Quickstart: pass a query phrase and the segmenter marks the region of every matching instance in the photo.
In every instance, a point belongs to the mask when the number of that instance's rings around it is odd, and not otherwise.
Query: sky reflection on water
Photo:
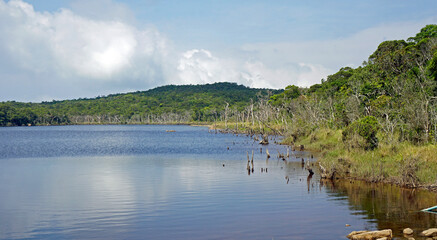
[[[317,173],[311,178],[307,178],[307,171],[302,168],[300,154],[309,159],[305,153],[292,152],[292,157],[286,162],[273,157],[267,161],[265,155],[260,153],[260,146],[247,137],[224,134],[211,134],[204,128],[181,126],[67,126],[69,127],[15,128],[0,129],[0,151],[8,155],[0,159],[0,239],[212,239],[345,239],[345,235],[353,230],[385,228],[384,222],[390,222],[399,227],[404,219],[412,221],[407,213],[400,221],[390,218],[391,208],[380,207],[377,214],[369,214],[369,198],[380,206],[387,198],[394,208],[405,207],[395,198],[376,195],[380,201],[369,197],[370,187],[325,183],[321,182]],[[435,195],[422,193],[414,200],[421,203],[410,207],[412,211],[435,200]],[[246,170],[247,152],[254,152],[255,171],[249,176]],[[285,146],[268,145],[270,153],[286,152]],[[437,219],[426,216],[420,227],[435,225]],[[82,145],[77,137],[72,147],[68,143],[78,135],[83,138]],[[4,148],[12,143],[21,145],[11,150]],[[399,195],[399,191],[383,191],[389,194]],[[165,133],[168,128],[176,129],[176,133]],[[268,172],[261,173],[260,168],[268,168]],[[108,144],[101,140],[102,136],[107,137]],[[352,228],[346,228],[345,223],[352,224]],[[290,178],[288,185],[285,176]],[[27,151],[20,152],[25,146]],[[75,149],[79,152],[70,154]],[[40,142],[52,144],[47,146]],[[20,139],[26,142],[20,144]]]

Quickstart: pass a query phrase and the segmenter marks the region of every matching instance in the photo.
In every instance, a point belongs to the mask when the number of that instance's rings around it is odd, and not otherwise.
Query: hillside
[[[256,89],[233,83],[215,83],[202,85],[171,85],[159,87],[150,90],[121,94],[116,94],[95,98],[57,101],[37,103],[5,102],[0,102],[0,126],[40,125],[81,124],[126,123],[130,124],[147,123],[175,123],[195,121],[213,121],[220,118],[227,102],[230,109],[241,110],[253,101],[257,101],[260,96],[265,97],[269,94],[278,94],[280,90]]]

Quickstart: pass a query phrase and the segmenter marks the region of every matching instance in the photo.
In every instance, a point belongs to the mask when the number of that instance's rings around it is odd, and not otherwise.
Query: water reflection
[[[341,205],[346,204],[351,214],[358,217],[363,220],[361,224],[356,225],[347,230],[348,233],[354,230],[367,230],[392,229],[395,238],[403,239],[403,229],[408,227],[414,229],[416,239],[426,239],[416,234],[426,229],[437,227],[437,215],[429,213],[423,212],[421,210],[437,204],[437,193],[419,189],[409,189],[398,187],[393,185],[378,183],[367,183],[362,181],[350,180],[338,180],[334,181],[321,179],[316,167],[314,168],[315,160],[308,158],[301,161],[300,156],[283,161],[274,161],[274,166],[281,169],[285,178],[284,184],[298,184],[304,181],[306,182],[306,190],[309,195],[322,195],[327,192],[327,200],[337,202]],[[308,165],[313,167],[316,174],[312,175],[307,172]],[[347,224],[347,220],[343,223]]]
[[[435,228],[437,225],[437,215],[423,212],[421,210],[427,207],[436,205],[437,201],[437,194],[428,191],[407,189],[385,184],[366,183],[361,181],[322,181],[323,186],[327,189],[330,196],[347,198],[350,210],[362,216],[366,219],[376,224],[378,229],[392,229],[395,236],[402,236],[402,229],[409,227],[417,231],[421,231],[430,228]]]

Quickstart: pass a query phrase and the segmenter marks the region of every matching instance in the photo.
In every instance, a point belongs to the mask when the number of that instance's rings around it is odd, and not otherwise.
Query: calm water
[[[209,133],[205,127],[174,126],[59,126],[55,127],[30,127],[0,128],[0,239],[328,239],[346,239],[345,235],[354,230],[392,228],[397,237],[405,226],[418,230],[437,226],[437,215],[418,211],[437,204],[437,195],[428,192],[407,190],[385,185],[371,185],[358,182],[321,182],[317,173],[311,178],[307,178],[307,172],[302,168],[301,158],[309,159],[310,153],[293,152],[287,163],[274,157],[266,161],[265,146],[260,154],[260,146],[248,137]],[[255,169],[249,176],[246,169],[247,153],[253,150]],[[271,154],[286,153],[286,147],[270,144],[268,148]],[[267,168],[268,172],[261,172],[260,168]]]

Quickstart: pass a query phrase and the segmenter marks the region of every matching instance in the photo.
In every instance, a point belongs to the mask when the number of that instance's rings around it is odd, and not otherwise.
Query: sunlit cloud
[[[121,21],[111,20],[95,20],[78,15],[67,9],[62,9],[56,13],[39,12],[35,11],[32,5],[18,0],[6,2],[0,1],[0,44],[1,52],[7,54],[1,57],[6,58],[17,70],[27,75],[27,80],[22,81],[25,87],[37,83],[45,85],[46,77],[53,78],[60,82],[84,84],[83,89],[96,84],[100,86],[103,79],[109,87],[123,80],[125,89],[136,88],[138,84],[143,87],[150,87],[157,81],[163,80],[165,74],[163,65],[167,63],[166,58],[168,51],[167,41],[155,28],[138,29]],[[69,89],[79,95],[82,89],[78,85],[77,89]],[[48,84],[46,93],[56,91]],[[143,84],[137,83],[143,80]]]

